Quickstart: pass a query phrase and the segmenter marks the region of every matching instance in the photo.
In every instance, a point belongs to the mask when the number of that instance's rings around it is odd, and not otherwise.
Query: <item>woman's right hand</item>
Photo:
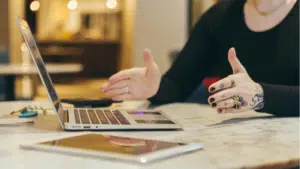
[[[144,51],[144,61],[145,67],[141,68],[133,68],[121,71],[109,78],[109,83],[102,86],[101,89],[107,97],[109,97],[116,101],[131,100],[145,100],[155,95],[158,91],[161,79],[161,74],[157,64],[153,60],[153,58],[150,50],[146,49]]]

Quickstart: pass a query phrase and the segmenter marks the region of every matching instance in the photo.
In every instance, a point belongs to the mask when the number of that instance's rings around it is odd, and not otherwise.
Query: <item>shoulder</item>
[[[247,1],[245,0],[220,0],[220,1],[213,6],[212,6],[211,10],[214,10],[222,12],[228,12],[228,9],[230,9],[239,4],[243,4]]]
[[[209,25],[214,27],[226,22],[234,18],[239,15],[240,15],[240,12],[246,2],[246,0],[221,0],[221,1],[217,3],[214,5],[209,9],[199,18],[199,22],[202,22]]]

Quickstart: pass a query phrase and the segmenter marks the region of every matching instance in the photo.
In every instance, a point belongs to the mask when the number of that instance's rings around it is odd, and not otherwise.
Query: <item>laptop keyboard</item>
[[[84,124],[90,124],[90,121],[88,116],[86,110],[79,110],[80,117],[81,119],[81,123]]]
[[[118,110],[110,110],[90,109],[74,109],[75,120],[76,124],[104,124],[123,125],[130,125],[129,121],[125,118],[123,114]]]

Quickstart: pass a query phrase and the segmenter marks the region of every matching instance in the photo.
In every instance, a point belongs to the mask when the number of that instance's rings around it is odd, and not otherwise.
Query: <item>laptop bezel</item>
[[[60,124],[63,129],[65,128],[64,125],[63,119],[61,119],[60,115],[62,115],[62,118],[65,112],[58,95],[57,94],[58,102],[58,111],[56,108],[53,100],[49,92],[43,76],[37,64],[36,59],[34,56],[33,52],[31,50],[30,45],[23,29],[23,26],[28,28],[30,32],[30,36],[32,37],[34,45],[37,47],[37,55],[41,58],[42,66],[44,66],[45,69],[48,76],[49,76],[50,84],[49,84],[53,89],[56,93],[57,93],[51,79],[49,74],[46,68],[43,60],[37,45],[35,40],[33,36],[30,28],[26,20],[21,19],[18,15],[16,18],[20,30],[23,38],[25,42],[29,52],[34,62],[38,72],[41,80],[43,84],[46,89],[48,97],[51,101],[54,112],[55,111],[58,118]],[[26,25],[23,25],[23,23],[26,23]]]

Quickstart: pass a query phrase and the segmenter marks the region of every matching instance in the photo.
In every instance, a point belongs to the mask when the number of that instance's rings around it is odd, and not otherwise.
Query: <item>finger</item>
[[[112,96],[112,100],[117,101],[131,100],[132,98],[132,96],[128,93],[120,95],[113,97]]]
[[[152,53],[149,49],[145,49],[143,55],[144,53],[144,64],[147,68],[151,68],[154,62],[153,59]]]
[[[152,54],[152,53],[149,49],[145,49],[144,52],[144,63],[146,67],[146,76],[152,77],[156,76],[157,70],[159,70],[158,66],[154,61]]]
[[[225,114],[225,112],[226,114],[225,109],[218,108],[217,111],[219,114]]]
[[[235,113],[239,113],[237,112],[241,111],[233,108],[218,108],[217,111],[219,114]]]
[[[234,86],[235,82],[232,79],[232,78],[227,77],[214,83],[209,87],[209,92],[216,92],[220,90],[226,89]]]
[[[128,87],[124,87],[124,88],[113,89],[105,91],[104,94],[109,97],[114,97],[120,95],[122,95],[128,93]]]
[[[106,87],[102,89],[104,92],[108,90],[117,89],[124,88],[129,85],[130,81],[131,80],[120,80],[122,81],[118,81],[118,82],[106,85]]]
[[[228,89],[217,93],[213,95],[208,98],[208,102],[211,104],[218,102],[222,100],[228,99],[236,95],[238,95],[238,94],[234,88],[230,88],[232,89]]]
[[[233,70],[233,72],[234,74],[239,73],[247,73],[247,71],[246,70],[237,57],[236,53],[235,48],[231,48],[228,53],[228,59]]]
[[[245,111],[243,109],[229,108],[225,108],[227,109],[222,109],[222,113],[239,113]]]
[[[228,99],[221,101],[220,101],[212,104],[215,104],[215,107],[223,109],[226,108],[230,108],[234,107],[235,103],[233,99]]]
[[[116,74],[109,78],[109,82],[111,83],[115,83],[122,80],[128,79],[135,75],[136,73],[137,75],[137,69],[129,69],[121,71],[120,72]]]
[[[107,83],[103,85],[99,88],[104,92],[105,91],[109,84],[110,83]]]

